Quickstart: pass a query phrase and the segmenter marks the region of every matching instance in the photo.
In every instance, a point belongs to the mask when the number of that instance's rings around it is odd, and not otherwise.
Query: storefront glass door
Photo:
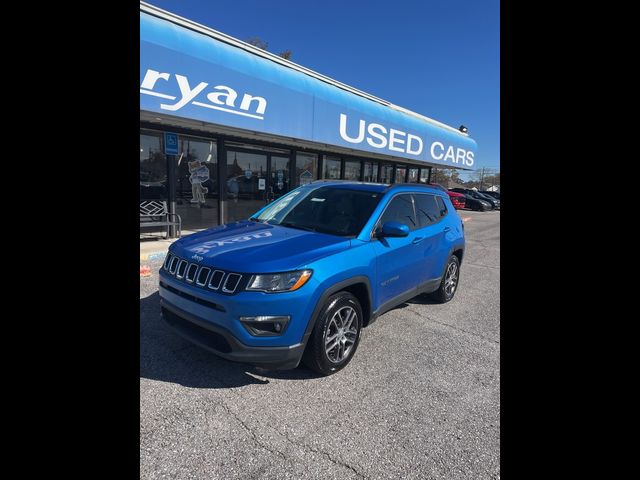
[[[227,178],[226,182],[227,198],[227,222],[247,219],[266,204],[267,182],[267,154],[227,150]]]
[[[289,191],[290,187],[289,168],[290,158],[287,157],[271,155],[271,167],[270,172],[271,172],[269,189],[270,199],[272,200],[278,198]]]
[[[200,230],[216,226],[218,222],[217,147],[216,141],[202,139],[186,136],[180,136],[179,144],[180,148],[179,154],[175,157],[176,166],[175,170],[176,174],[176,213],[181,216],[183,230]]]

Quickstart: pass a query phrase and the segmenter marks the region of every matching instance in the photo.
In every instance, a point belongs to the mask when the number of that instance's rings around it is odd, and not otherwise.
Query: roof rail
[[[408,186],[415,187],[420,187],[429,188],[433,190],[435,190],[441,193],[445,193],[443,191],[438,188],[432,185],[423,183],[397,183],[393,184],[389,184],[388,187],[382,192],[386,192],[396,187]]]

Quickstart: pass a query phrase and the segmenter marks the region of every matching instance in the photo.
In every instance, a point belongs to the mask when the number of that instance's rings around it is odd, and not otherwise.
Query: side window
[[[428,194],[415,194],[416,206],[416,211],[419,228],[424,227],[438,222],[443,215],[446,214],[446,208],[440,198],[436,196]],[[444,212],[437,202],[439,199],[444,208]]]
[[[393,198],[383,214],[379,222],[378,227],[381,227],[386,221],[394,221],[402,223],[408,226],[410,230],[414,230],[418,227],[414,215],[413,205],[411,195],[407,194],[402,194]]]
[[[440,217],[442,217],[446,216],[448,210],[446,205],[442,197],[438,196],[437,195],[436,200],[439,209]]]

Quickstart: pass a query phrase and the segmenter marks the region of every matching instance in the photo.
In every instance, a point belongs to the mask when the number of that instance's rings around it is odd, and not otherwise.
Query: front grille
[[[233,294],[244,288],[249,276],[198,265],[197,263],[192,263],[173,254],[168,253],[163,266],[164,271],[178,280],[206,289],[214,290],[228,295]]]

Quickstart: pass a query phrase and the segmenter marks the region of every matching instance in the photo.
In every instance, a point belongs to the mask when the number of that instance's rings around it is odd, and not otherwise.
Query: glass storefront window
[[[410,183],[418,183],[419,179],[418,172],[419,174],[419,168],[409,168],[408,181]]]
[[[298,186],[311,183],[318,178],[318,154],[302,153],[297,153],[296,156],[295,173],[294,186]]]
[[[361,166],[361,162],[359,161],[345,160],[345,166],[344,179],[349,180],[353,180],[360,181]]]
[[[363,181],[367,182],[371,182],[373,183],[377,182],[378,166],[378,162],[374,162],[364,161],[364,168]]]
[[[160,135],[156,135],[140,133],[140,173],[139,177],[140,185],[140,200],[168,200],[167,162],[161,147]]]
[[[324,160],[324,172],[323,179],[340,179],[341,161],[339,157],[326,156]]]
[[[271,180],[270,187],[272,188],[273,194],[272,199],[277,199],[285,193],[289,191],[290,184],[289,173],[289,157],[271,155]]]
[[[185,136],[179,136],[180,151],[176,158],[176,213],[181,216],[183,230],[199,230],[209,228],[218,224],[218,210],[217,155],[217,141]]]
[[[430,167],[422,167],[420,171],[420,183],[427,183],[429,174]]]
[[[227,221],[231,222],[250,218],[255,213],[266,204],[267,154],[262,154],[227,150],[227,178],[226,182],[227,200]]]
[[[382,164],[380,170],[380,183],[386,184],[390,184],[392,180],[393,171],[394,167],[392,164]]]
[[[407,169],[403,166],[397,166],[396,169],[395,179],[395,183],[405,183],[405,178]]]

